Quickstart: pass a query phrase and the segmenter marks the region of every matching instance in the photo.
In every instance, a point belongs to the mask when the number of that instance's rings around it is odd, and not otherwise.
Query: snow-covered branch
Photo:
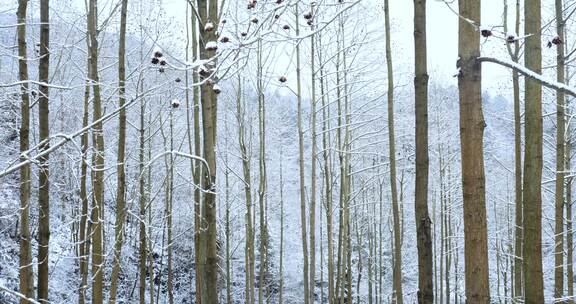
[[[41,304],[33,299],[29,298],[22,294],[18,292],[12,290],[1,285],[0,286],[0,290],[10,294],[14,296],[27,301],[34,304]]]
[[[499,59],[491,57],[478,57],[478,62],[488,62],[497,64],[506,67],[510,68],[518,72],[524,76],[535,80],[539,82],[544,86],[569,95],[576,97],[576,88],[567,85],[562,83],[551,80],[531,70],[520,64],[516,63],[512,61]]]

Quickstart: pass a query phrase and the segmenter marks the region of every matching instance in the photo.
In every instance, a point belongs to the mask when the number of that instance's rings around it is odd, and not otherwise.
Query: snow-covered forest
[[[0,303],[143,303],[260,304],[307,303],[574,303],[573,156],[575,86],[571,85],[576,51],[576,0],[281,0],[0,0]]]

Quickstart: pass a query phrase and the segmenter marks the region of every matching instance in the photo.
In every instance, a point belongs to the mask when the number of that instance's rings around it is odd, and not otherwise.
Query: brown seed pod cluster
[[[248,4],[247,7],[248,9],[252,9],[256,7],[257,1],[258,0],[248,0]]]
[[[165,66],[167,66],[167,61],[165,57],[163,57],[163,53],[161,51],[157,50],[158,51],[155,51],[151,60],[151,63],[154,65],[160,65],[159,69],[157,70],[161,73],[164,73],[165,71]]]
[[[508,44],[515,43],[517,39],[514,35],[509,35],[506,37],[506,41]]]
[[[487,38],[488,37],[492,36],[493,34],[491,30],[487,29],[483,29],[482,28],[481,33],[482,36]]]

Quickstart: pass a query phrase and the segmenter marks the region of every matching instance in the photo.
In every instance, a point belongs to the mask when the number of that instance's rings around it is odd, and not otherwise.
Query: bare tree
[[[31,238],[29,224],[31,169],[29,164],[20,168],[20,234],[19,239],[20,243],[19,258],[19,287],[20,293],[31,299],[34,299],[34,283],[32,263],[32,255]],[[20,147],[20,153],[23,153],[29,149],[30,119],[30,96],[28,80],[27,47],[26,31],[27,23],[26,19],[27,13],[28,0],[19,0],[17,13],[18,23],[17,31],[18,39],[18,56],[19,78],[22,83],[20,87],[21,103]],[[30,302],[22,298],[20,304],[26,304]],[[25,157],[22,155],[19,161],[25,161]]]
[[[542,169],[542,141],[543,137],[542,122],[542,85],[533,79],[525,78],[525,144],[523,185],[524,239],[523,247],[525,299],[526,303],[544,303],[542,263],[542,195],[541,191]],[[532,35],[525,39],[525,67],[541,75],[541,5],[540,0],[526,0],[524,6],[524,15],[525,21],[524,32]]]
[[[125,197],[126,187],[125,164],[126,128],[126,109],[122,108],[125,103],[125,90],[126,68],[125,66],[126,24],[128,0],[123,0],[121,5],[120,20],[120,26],[118,56],[119,56],[118,65],[119,99],[119,106],[121,109],[119,115],[117,165],[117,181],[116,204],[115,242],[114,249],[114,259],[111,278],[110,293],[109,303],[112,304],[116,303],[117,283],[120,268],[120,261],[123,243],[124,225],[126,214],[126,204]]]
[[[414,0],[414,30],[415,52],[415,73],[414,84],[415,88],[416,144],[416,169],[415,192],[415,210],[417,233],[418,261],[418,303],[431,303],[434,301],[433,282],[433,274],[431,222],[428,212],[428,175],[429,167],[428,144],[428,77],[427,71],[426,12],[426,0]]]
[[[39,158],[39,190],[38,194],[39,208],[39,226],[38,231],[39,235],[38,252],[38,301],[43,302],[48,302],[49,274],[49,251],[50,229],[50,185],[49,156],[46,154]],[[41,152],[50,149],[49,102],[49,84],[50,48],[49,44],[50,40],[50,13],[49,0],[40,0],[40,33],[39,82],[40,80],[38,101],[39,107],[39,139],[41,143],[39,149]]]
[[[483,144],[483,136],[485,125],[482,107],[481,84],[481,64],[477,59],[480,55],[480,37],[475,26],[467,20],[480,21],[481,7],[479,1],[466,0],[459,2],[459,55],[458,66],[459,70],[458,79],[460,102],[460,128],[464,222],[464,237],[466,298],[468,303],[489,303],[490,299],[487,236],[487,222],[485,192],[485,182]]]
[[[393,286],[392,303],[403,304],[402,278],[402,244],[401,237],[402,231],[400,219],[400,213],[397,184],[396,165],[396,158],[394,116],[394,77],[392,57],[391,44],[390,17],[389,0],[384,0],[385,29],[386,35],[386,56],[388,84],[387,96],[388,102],[387,112],[388,112],[389,157],[390,161],[390,181],[392,204],[394,244]]]

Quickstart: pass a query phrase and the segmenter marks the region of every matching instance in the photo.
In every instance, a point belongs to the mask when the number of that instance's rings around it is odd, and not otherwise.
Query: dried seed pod
[[[202,66],[201,66],[198,71],[198,74],[203,77],[206,77],[210,75],[210,74],[209,70]]]
[[[284,76],[281,76],[279,79],[279,80],[281,83],[285,83],[287,80],[288,79]]]
[[[308,19],[312,19],[312,13],[310,12],[308,12],[304,14],[304,18],[308,20]]]
[[[252,18],[251,22],[255,24],[257,24],[259,22],[258,18],[254,17],[255,18]]]
[[[290,26],[286,24],[286,25],[283,26],[284,31],[285,30],[289,30],[290,28]]]
[[[208,32],[210,32],[214,30],[214,24],[211,22],[207,22],[204,27],[204,30]]]
[[[482,28],[481,33],[482,36],[487,38],[488,37],[492,36],[492,34],[491,30],[487,29],[483,29]]]
[[[180,83],[181,81],[181,79],[180,78],[176,78],[175,81],[176,83]]]
[[[562,41],[559,36],[557,36],[553,38],[552,42],[555,46],[556,45],[562,44]]]
[[[154,64],[154,65],[159,63],[159,59],[157,57],[153,57],[151,60],[151,63]]]
[[[219,94],[221,93],[221,89],[216,83],[213,87],[213,90],[215,94]]]
[[[508,35],[506,38],[506,42],[510,44],[511,43],[517,42],[515,41],[517,40],[516,37],[513,35]]]
[[[163,57],[163,53],[160,51],[155,51],[154,56],[154,57],[159,58]]]
[[[244,37],[248,36],[247,35],[247,32],[241,32],[241,36]]]
[[[178,108],[180,105],[180,101],[177,99],[173,99],[171,102],[172,109],[173,108]]]
[[[165,68],[161,67],[158,69],[158,72],[163,73],[165,72]]]
[[[220,38],[220,42],[225,43],[227,43],[231,40],[226,36],[224,36]]]

